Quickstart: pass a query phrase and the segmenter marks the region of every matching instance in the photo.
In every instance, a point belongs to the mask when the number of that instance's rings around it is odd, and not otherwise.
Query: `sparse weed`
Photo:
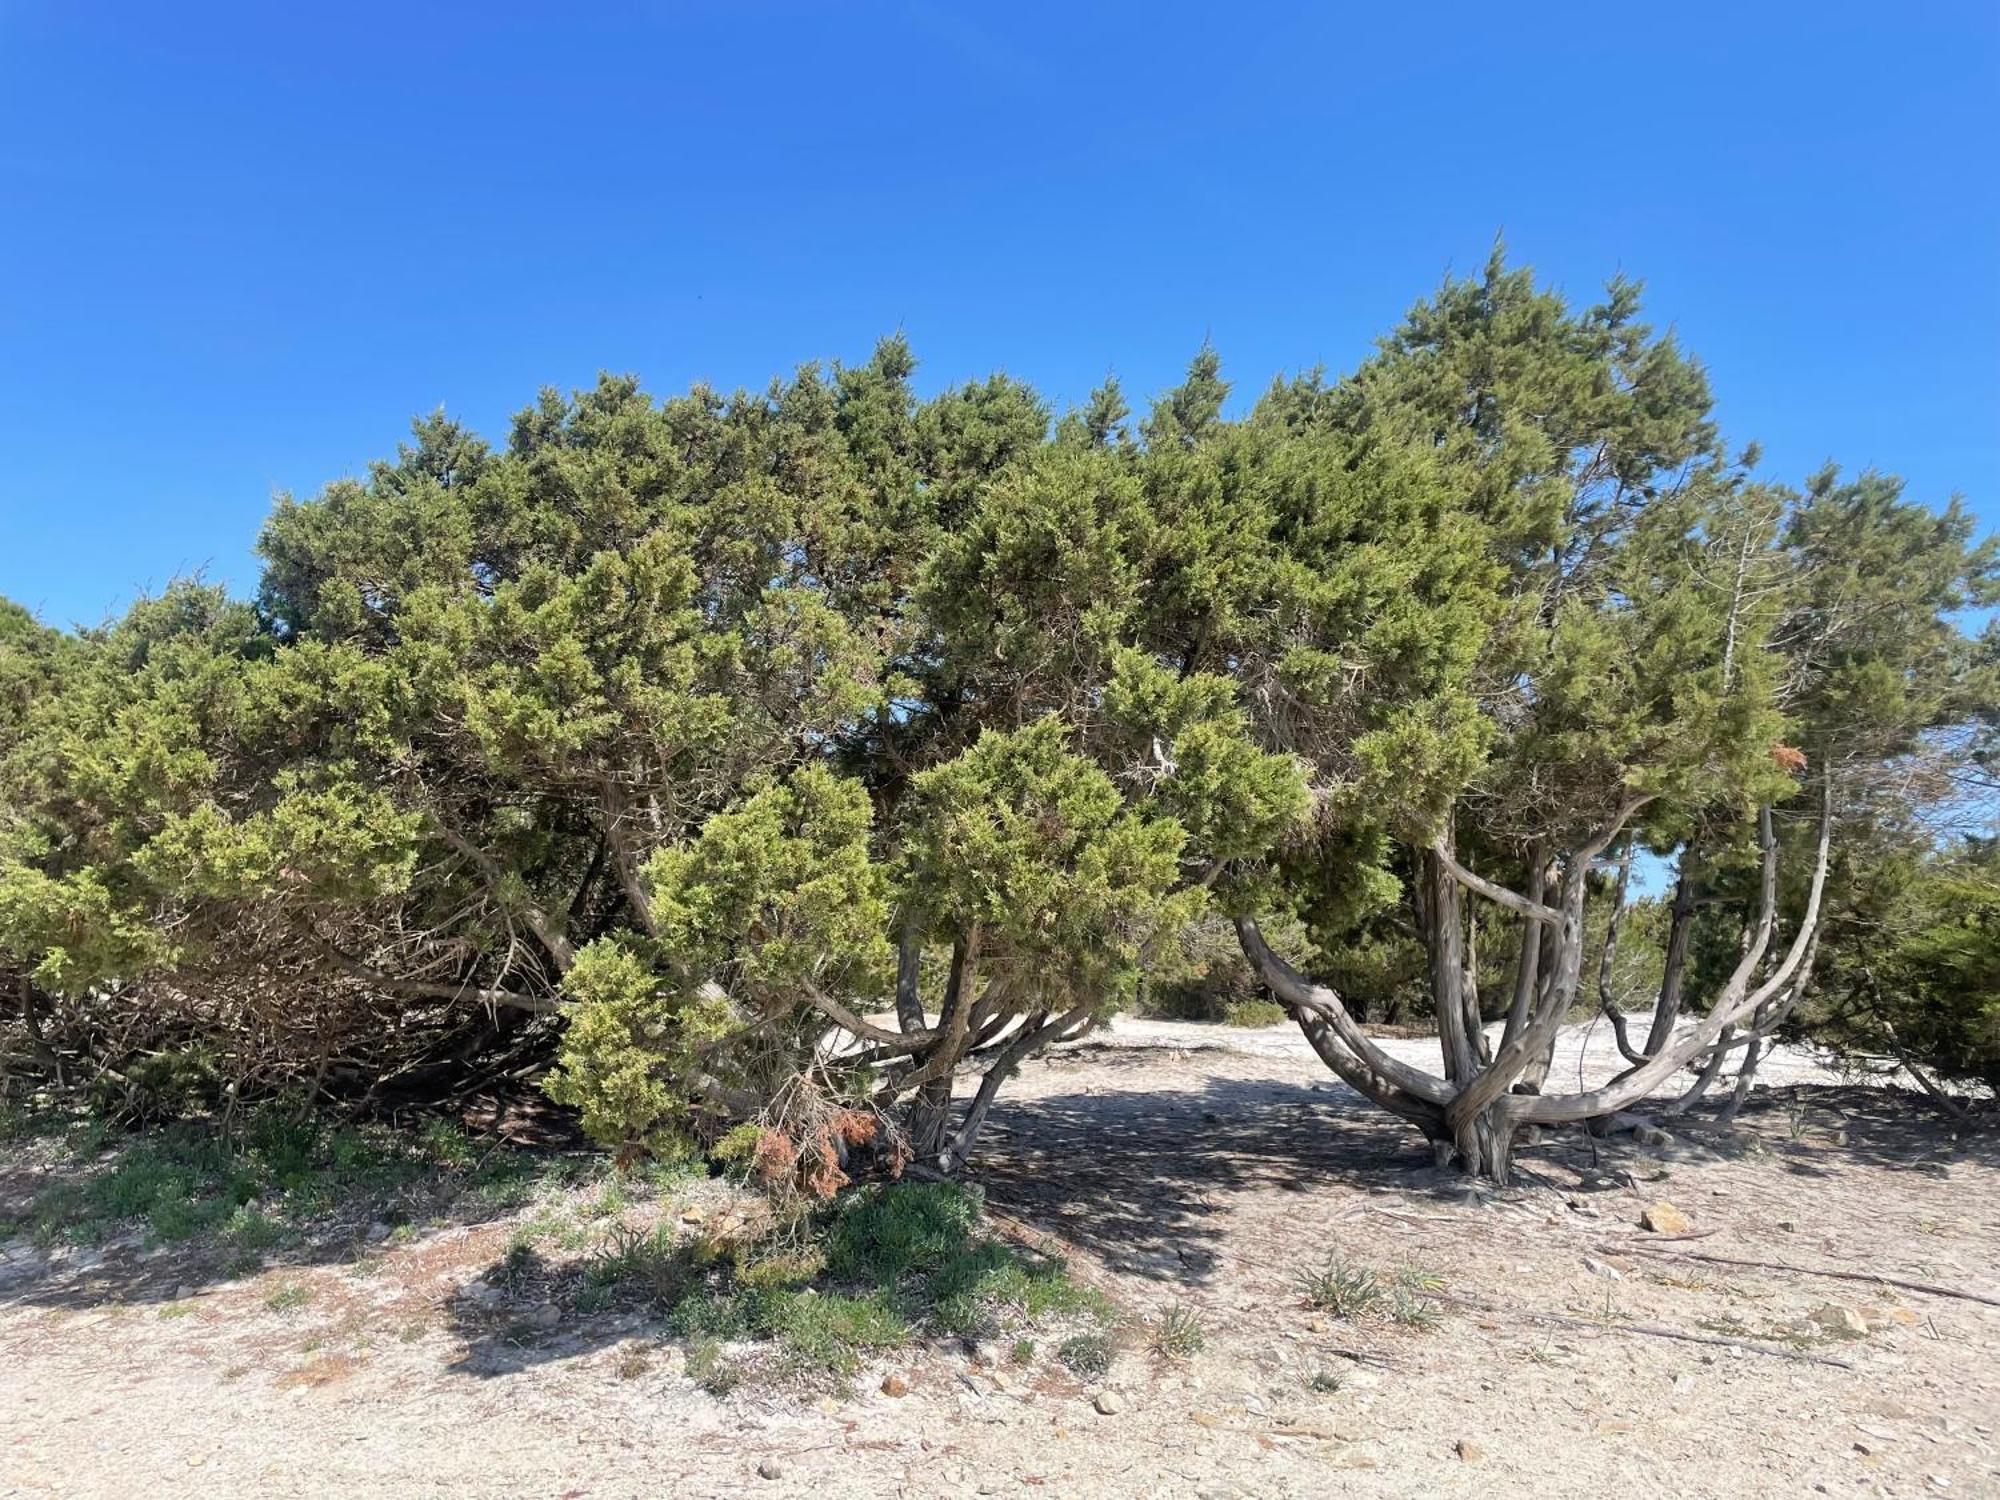
[[[671,1226],[661,1225],[647,1231],[621,1225],[614,1227],[605,1245],[587,1259],[584,1272],[587,1286],[611,1291],[631,1283],[658,1301],[671,1303],[678,1298],[695,1274],[687,1248],[679,1244]]]
[[[1443,1275],[1413,1259],[1400,1264],[1393,1276],[1397,1287],[1409,1293],[1421,1295],[1433,1295],[1444,1292],[1446,1286]]]
[[[640,1378],[650,1369],[651,1361],[645,1350],[637,1346],[628,1346],[620,1351],[614,1363],[614,1374],[621,1380],[632,1380]]]
[[[1109,1372],[1115,1353],[1111,1340],[1103,1334],[1089,1333],[1075,1335],[1064,1340],[1057,1350],[1057,1359],[1074,1374],[1089,1379],[1100,1378]]]
[[[1375,1272],[1334,1254],[1319,1269],[1305,1273],[1299,1278],[1298,1287],[1305,1304],[1344,1319],[1355,1319],[1376,1311],[1383,1301],[1387,1290]]]
[[[1167,1306],[1148,1327],[1148,1344],[1155,1356],[1170,1360],[1187,1360],[1200,1353],[1205,1346],[1205,1326],[1199,1311],[1188,1304],[1176,1302]]]
[[[1415,1331],[1426,1332],[1433,1330],[1442,1323],[1442,1310],[1439,1304],[1431,1298],[1397,1287],[1390,1300],[1390,1316],[1397,1324]]]

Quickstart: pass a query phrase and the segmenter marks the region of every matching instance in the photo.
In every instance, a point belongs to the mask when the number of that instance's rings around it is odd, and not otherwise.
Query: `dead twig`
[[[2000,1296],[1934,1283],[1871,1273],[1720,1256],[1700,1252],[1657,1249],[1642,1243],[1633,1243],[1620,1248],[1641,1252],[1739,1267],[1790,1272],[1894,1287],[1935,1296],[1970,1301],[2000,1308]]]
[[[1694,1333],[1661,1325],[1584,1318],[1533,1310],[1496,1308],[1470,1299],[1442,1293],[1430,1293],[1437,1300],[1453,1303],[1494,1316],[1512,1316],[1533,1321],[1611,1333],[1626,1333],[1708,1345],[1737,1348],[1768,1357],[1851,1370],[1855,1368],[1853,1362],[1840,1358],[1775,1348],[1759,1343],[1717,1335]]]

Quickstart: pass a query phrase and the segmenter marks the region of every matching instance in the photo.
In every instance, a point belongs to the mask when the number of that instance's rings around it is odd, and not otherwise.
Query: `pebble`
[[[1116,1415],[1124,1410],[1124,1401],[1115,1391],[1104,1390],[1097,1393],[1093,1401],[1093,1406],[1099,1414],[1107,1416]]]
[[[1460,1459],[1467,1463],[1477,1463],[1483,1461],[1485,1454],[1481,1445],[1471,1439],[1461,1438],[1455,1443],[1455,1452]]]
[[[784,1471],[783,1466],[775,1458],[767,1458],[759,1463],[757,1471],[760,1477],[766,1480],[773,1481],[782,1478]]]
[[[523,1321],[530,1327],[546,1330],[555,1328],[563,1322],[564,1315],[560,1307],[553,1302],[541,1304],[528,1312]]]
[[[1829,1302],[1815,1309],[1809,1316],[1810,1321],[1830,1333],[1847,1338],[1862,1338],[1868,1333],[1868,1326],[1861,1312],[1847,1305]]]
[[[880,1387],[881,1393],[893,1397],[901,1397],[907,1394],[910,1388],[908,1380],[900,1373],[890,1372],[883,1377]]]
[[[1690,1232],[1694,1224],[1684,1211],[1668,1200],[1660,1199],[1649,1205],[1643,1212],[1640,1219],[1641,1226],[1652,1232],[1664,1234],[1682,1234]]]

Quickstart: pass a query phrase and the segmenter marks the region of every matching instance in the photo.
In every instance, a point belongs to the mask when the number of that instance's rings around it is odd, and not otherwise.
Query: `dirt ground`
[[[1800,1054],[1781,1054],[1732,1133],[1694,1124],[1657,1150],[1564,1137],[1524,1152],[1522,1186],[1496,1196],[1435,1168],[1420,1140],[1333,1081],[1294,1033],[1125,1021],[1106,1039],[1033,1064],[1011,1087],[975,1167],[996,1217],[1022,1234],[1068,1247],[1074,1269],[1141,1318],[1179,1301],[1201,1310],[1207,1348],[1182,1365],[1128,1349],[1101,1384],[986,1365],[955,1346],[897,1359],[909,1393],[883,1395],[878,1364],[845,1400],[742,1391],[718,1400],[690,1381],[654,1323],[616,1312],[536,1326],[481,1308],[474,1283],[504,1252],[510,1221],[436,1228],[404,1246],[366,1241],[226,1282],[198,1279],[177,1253],[134,1246],[47,1255],[16,1242],[0,1263],[0,1496],[944,1496],[1954,1495],[2000,1495],[2000,1306],[1797,1270],[1873,1273],[2000,1296],[2000,1145],[1991,1134],[1956,1140],[1905,1094],[1841,1085]],[[1444,1279],[1448,1312],[1434,1330],[1338,1321],[1303,1307],[1295,1278],[1334,1252],[1382,1269],[1417,1261]],[[1609,1068],[1602,1027],[1566,1036],[1556,1080]],[[1693,1221],[1686,1238],[1642,1231],[1641,1211],[1666,1198]],[[1692,1255],[1786,1263],[1792,1270],[1731,1266]]]

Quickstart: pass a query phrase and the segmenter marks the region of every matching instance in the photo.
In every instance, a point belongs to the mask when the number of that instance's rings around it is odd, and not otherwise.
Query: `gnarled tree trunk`
[[[1498,885],[1459,864],[1448,834],[1424,852],[1419,906],[1429,942],[1429,970],[1437,1002],[1442,1077],[1394,1059],[1366,1036],[1336,992],[1304,976],[1269,949],[1254,918],[1240,917],[1236,925],[1243,952],[1331,1069],[1366,1097],[1416,1124],[1440,1151],[1472,1173],[1504,1183],[1511,1177],[1514,1142],[1522,1126],[1603,1121],[1619,1117],[1696,1058],[1727,1052],[1735,1027],[1758,1027],[1795,994],[1816,935],[1828,864],[1832,805],[1830,790],[1823,794],[1817,854],[1806,911],[1788,950],[1761,984],[1754,985],[1776,927],[1777,849],[1768,807],[1758,815],[1763,861],[1759,913],[1740,960],[1705,1016],[1676,1041],[1669,1031],[1638,1065],[1601,1087],[1567,1095],[1516,1090],[1546,1073],[1547,1059],[1580,986],[1588,872],[1644,800],[1635,799],[1611,826],[1563,853],[1551,903],[1539,875],[1531,874],[1529,895]],[[1482,1060],[1472,1037],[1480,1022],[1465,1008],[1461,890],[1513,911],[1525,923],[1515,1005],[1492,1060]]]

